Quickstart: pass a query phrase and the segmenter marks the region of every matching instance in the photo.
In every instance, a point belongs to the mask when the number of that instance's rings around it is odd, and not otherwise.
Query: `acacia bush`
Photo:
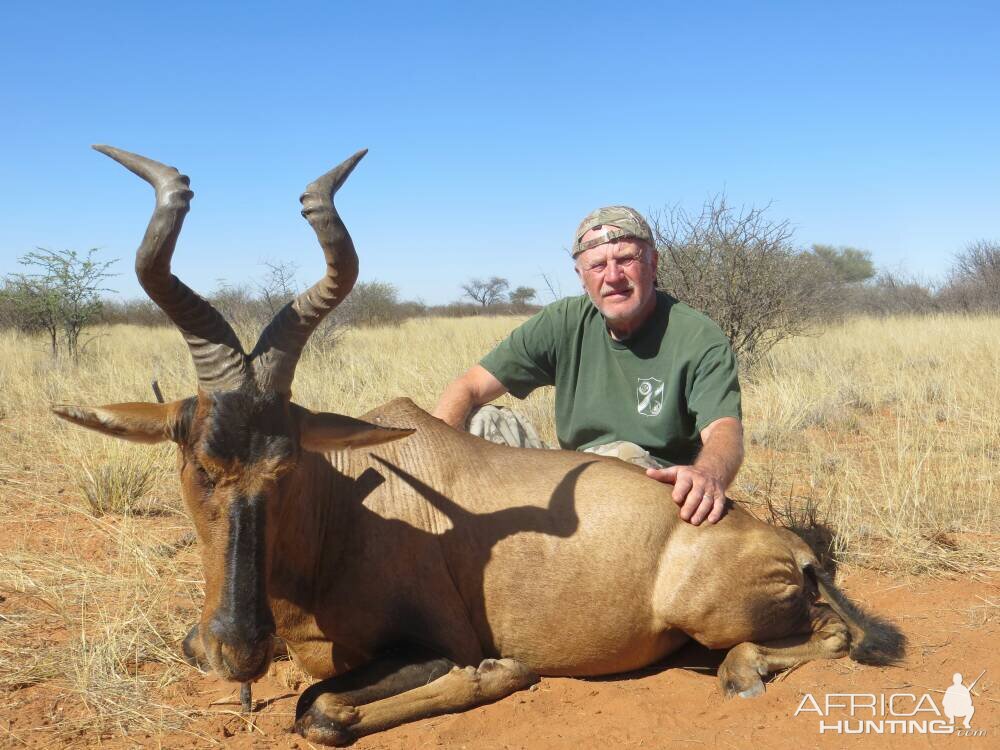
[[[749,369],[780,340],[806,332],[838,306],[843,282],[823,257],[795,248],[792,231],[789,221],[770,219],[765,208],[734,208],[722,194],[707,202],[699,214],[691,214],[674,206],[651,216],[651,225],[659,252],[658,287],[711,317],[728,337],[744,369]]]
[[[5,278],[3,287],[0,291],[0,313],[4,317],[0,321],[27,332],[44,332],[48,335],[52,358],[59,355],[59,334],[61,333],[65,351],[76,361],[81,349],[80,337],[85,327],[99,318],[103,304],[101,293],[112,291],[103,286],[104,281],[115,275],[108,270],[117,260],[102,261],[95,258],[98,249],[93,248],[82,254],[74,250],[53,250],[38,248],[18,258],[20,263],[29,271],[25,273],[13,274]]]
[[[474,278],[462,285],[463,295],[485,307],[504,303],[509,285],[508,279],[496,276],[485,280],[478,278]]]
[[[852,290],[845,302],[845,312],[852,314],[859,314],[883,317],[895,315],[919,315],[945,311],[949,308],[939,292],[932,284],[912,275],[897,271],[882,270],[869,282]]]
[[[100,322],[107,324],[129,324],[150,327],[173,327],[172,323],[159,307],[149,299],[132,299],[126,300],[104,299],[100,316]]]
[[[400,302],[397,287],[391,283],[376,281],[363,281],[357,283],[351,292],[335,311],[338,321],[343,325],[364,326],[395,324],[421,313],[425,305],[418,302]]]
[[[995,241],[980,240],[969,244],[965,249],[956,255],[947,282],[942,288],[939,295],[943,305],[951,309],[966,312],[1000,312],[1000,242]]]

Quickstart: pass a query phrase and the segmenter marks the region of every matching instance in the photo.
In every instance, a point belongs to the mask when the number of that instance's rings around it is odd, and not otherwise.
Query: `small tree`
[[[509,287],[509,283],[505,278],[495,276],[485,281],[477,278],[472,279],[461,287],[466,295],[484,307],[503,301],[504,295]]]
[[[355,284],[353,289],[336,311],[339,320],[348,325],[374,325],[398,322],[404,317],[401,312],[397,288],[391,283],[376,281],[363,281]]]
[[[60,329],[59,306],[58,296],[52,286],[43,279],[32,278],[22,275],[15,275],[5,281],[4,289],[0,297],[5,314],[5,323],[29,333],[45,332],[49,338],[52,357],[56,357],[58,352],[58,334]]]
[[[14,275],[12,282],[19,293],[26,319],[32,325],[46,330],[49,334],[53,357],[58,353],[56,332],[61,328],[68,353],[75,361],[79,355],[79,338],[82,330],[100,314],[102,304],[100,295],[111,290],[103,286],[105,280],[115,275],[107,271],[117,260],[100,261],[93,258],[98,249],[92,247],[84,256],[72,250],[52,251],[41,247],[19,258],[19,262],[36,272]]]
[[[273,316],[291,299],[297,294],[297,284],[295,278],[298,268],[296,264],[290,261],[268,260],[261,262],[267,270],[256,284],[262,300]]]
[[[949,305],[960,309],[994,311],[1000,310],[1000,242],[981,240],[968,244],[965,250],[957,254],[946,286],[942,293]]]
[[[792,243],[793,232],[787,220],[770,220],[764,208],[732,208],[723,194],[706,203],[699,215],[691,215],[675,206],[653,216],[652,226],[659,253],[658,281],[661,288],[712,318],[729,338],[734,350],[745,368],[749,368],[779,341],[807,330],[816,319],[831,310],[838,284],[822,261],[813,254],[799,252]]]
[[[853,304],[853,309],[866,314],[883,316],[905,314],[926,314],[934,312],[942,308],[942,304],[932,284],[904,271],[882,269],[873,280],[859,289]]]
[[[517,308],[524,308],[536,297],[537,293],[535,289],[530,287],[520,286],[513,290],[509,295],[509,301],[511,305]]]
[[[847,246],[835,246],[820,244],[814,244],[811,248],[812,255],[827,267],[832,275],[839,281],[846,284],[853,284],[863,282],[871,279],[877,274],[872,260],[870,252]]]

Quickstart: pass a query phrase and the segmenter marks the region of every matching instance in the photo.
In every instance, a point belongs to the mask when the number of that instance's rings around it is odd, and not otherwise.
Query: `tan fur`
[[[278,634],[294,660],[314,678],[328,678],[368,663],[391,643],[417,643],[459,664],[508,675],[485,690],[469,687],[477,669],[443,676],[421,693],[415,690],[351,710],[335,698],[316,702],[296,726],[311,740],[336,744],[421,716],[464,708],[522,687],[537,675],[599,675],[626,672],[655,662],[692,638],[711,648],[736,648],[719,673],[725,691],[750,696],[761,690],[760,675],[791,660],[843,656],[840,617],[814,605],[802,569],[816,559],[797,536],[762,523],[735,506],[718,524],[695,527],[680,520],[668,486],[648,478],[642,470],[618,460],[583,453],[506,448],[452,429],[403,398],[354,420],[326,418],[293,408],[300,431],[322,420],[321,439],[335,435],[339,445],[365,443],[381,433],[384,445],[321,454],[303,451],[294,463],[214,466],[196,447],[180,446],[181,488],[201,541],[206,583],[201,635],[208,662],[226,677],[227,665],[243,659],[264,669],[270,654],[228,652],[205,631],[220,601],[226,534],[226,505],[238,487],[267,495],[267,596]],[[100,423],[109,434],[127,437],[127,426],[111,426],[116,409],[102,406]],[[192,467],[195,460],[217,475],[211,502],[205,502],[205,478]],[[92,427],[93,419],[80,410],[59,415]],[[345,424],[361,430],[357,440],[344,433]],[[195,419],[205,418],[202,403]],[[163,409],[164,420],[177,410]],[[136,410],[118,410],[127,418]]]
[[[767,627],[754,623],[754,609],[782,607],[805,627],[809,615],[798,599],[803,582],[797,559],[813,559],[807,546],[734,508],[718,525],[695,527],[680,521],[667,486],[647,478],[642,471],[616,460],[578,453],[504,448],[452,430],[402,398],[362,417],[368,421],[417,430],[409,439],[365,451],[331,454],[332,482],[306,486],[277,520],[273,607],[279,630],[294,655],[305,644],[302,666],[318,678],[342,670],[337,653],[371,655],[379,644],[414,627],[457,662],[473,664],[495,654],[513,658],[542,675],[593,675],[629,671],[663,657],[692,636],[712,647],[727,647],[754,637],[771,637]],[[303,526],[325,525],[336,535],[306,544]],[[351,489],[367,474],[382,482],[361,499]],[[310,591],[281,596],[286,581],[311,581]],[[301,481],[312,483],[321,459],[309,457]],[[317,580],[310,571],[317,569],[334,573]],[[317,638],[329,642],[331,650],[316,649]],[[335,603],[351,600],[350,612]]]

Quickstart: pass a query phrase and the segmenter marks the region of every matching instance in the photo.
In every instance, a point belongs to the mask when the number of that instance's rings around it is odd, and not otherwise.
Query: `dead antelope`
[[[696,527],[680,521],[669,488],[616,459],[571,452],[520,450],[495,445],[449,428],[403,398],[356,418],[306,410],[290,401],[294,369],[311,331],[352,289],[359,265],[352,241],[333,204],[333,196],[362,157],[362,151],[305,188],[302,212],[317,234],[327,265],[325,277],[278,312],[248,355],[224,317],[170,273],[171,258],[192,195],[187,178],[169,166],[101,145],[100,150],[154,186],[156,207],[137,255],[136,270],[142,286],[181,331],[195,360],[198,395],[168,404],[132,403],[95,407],[58,406],[55,414],[80,425],[131,441],[176,443],[182,494],[200,539],[205,579],[204,612],[184,643],[187,656],[232,681],[252,681],[266,673],[277,634],[299,666],[318,680],[299,699],[296,727],[308,740],[335,745],[409,721],[497,700],[547,675],[605,675],[637,669],[660,659],[691,638],[712,649],[730,649],[717,674],[725,695],[758,696],[768,673],[812,659],[850,656],[862,662],[888,663],[901,657],[904,637],[891,625],[857,610],[822,572],[811,550],[794,534],[759,522],[736,506],[716,525]]]

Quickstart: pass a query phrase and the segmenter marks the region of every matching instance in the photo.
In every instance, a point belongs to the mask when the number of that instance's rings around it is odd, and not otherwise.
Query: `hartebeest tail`
[[[865,612],[848,598],[835,584],[831,577],[818,566],[808,565],[804,570],[814,576],[819,592],[829,605],[846,624],[851,634],[851,641],[849,653],[850,658],[860,663],[875,665],[888,665],[897,663],[903,658],[906,645],[906,638],[896,626],[881,617]]]

